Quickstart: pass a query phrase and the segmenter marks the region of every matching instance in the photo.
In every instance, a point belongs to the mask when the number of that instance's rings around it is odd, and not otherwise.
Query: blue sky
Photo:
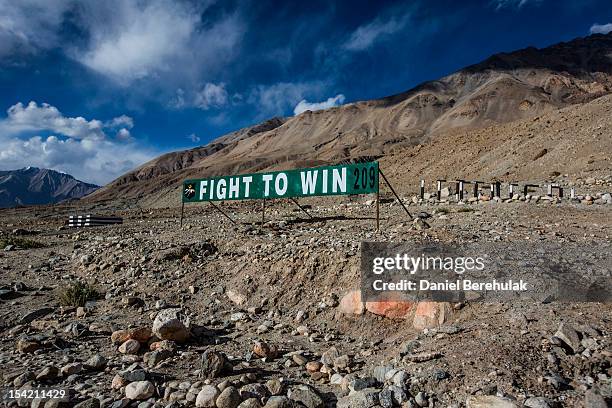
[[[107,1],[41,0],[0,0],[0,169],[5,170],[31,165],[65,171],[83,180],[103,184],[163,152],[201,145],[220,135],[274,116],[290,116],[306,109],[315,109],[402,92],[424,81],[440,77],[499,52],[532,46],[541,47],[612,29],[612,6],[609,0],[573,0],[395,1],[297,2],[249,1],[111,0]]]

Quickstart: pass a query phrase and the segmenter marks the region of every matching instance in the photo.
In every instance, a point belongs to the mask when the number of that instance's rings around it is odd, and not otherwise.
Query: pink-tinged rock
[[[130,339],[125,342],[119,346],[118,351],[123,354],[137,354],[140,348],[140,343],[134,339]]]
[[[366,309],[371,313],[393,319],[404,319],[408,317],[413,309],[414,305],[414,302],[402,301],[374,301],[372,302],[366,302]]]
[[[128,338],[131,339],[138,341],[140,343],[146,344],[152,336],[152,332],[150,328],[146,327],[138,327],[140,328],[136,328],[130,329],[128,331]]]
[[[238,306],[241,306],[245,304],[247,300],[246,296],[238,292],[236,292],[232,290],[226,290],[226,295],[229,299],[231,301]]]
[[[362,315],[365,310],[365,305],[361,298],[361,290],[354,290],[349,292],[342,298],[338,307],[341,313],[349,315]]]
[[[435,302],[425,301],[423,302],[419,302],[417,305],[413,322],[413,326],[415,329],[422,330],[426,328],[434,328],[445,323],[448,319],[451,310],[449,302]]]

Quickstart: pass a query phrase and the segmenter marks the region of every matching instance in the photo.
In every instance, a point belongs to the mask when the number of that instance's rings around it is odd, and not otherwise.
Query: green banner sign
[[[183,182],[182,200],[186,203],[192,202],[279,198],[321,196],[377,193],[379,189],[379,179],[378,162],[363,163],[269,172],[186,180]]]

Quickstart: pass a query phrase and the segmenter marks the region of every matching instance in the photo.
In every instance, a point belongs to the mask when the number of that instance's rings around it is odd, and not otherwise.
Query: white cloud
[[[81,180],[103,185],[155,156],[160,153],[136,143],[129,130],[133,125],[133,119],[124,115],[105,122],[96,119],[88,120],[82,117],[66,117],[55,107],[45,103],[31,102],[26,106],[19,102],[7,109],[7,117],[0,120],[0,169],[5,170],[33,166],[52,169],[70,174]],[[126,126],[120,128],[113,139],[106,136],[105,129],[115,128],[122,125]],[[30,135],[36,132],[54,133],[48,136]]]
[[[185,92],[182,88],[178,88],[175,93],[175,94],[170,100],[168,104],[169,107],[176,109],[180,109],[186,106],[185,93]]]
[[[284,115],[288,110],[292,109],[302,100],[306,97],[306,94],[320,94],[323,87],[323,82],[314,81],[316,82],[306,82],[296,83],[282,82],[271,85],[259,85],[252,88],[249,93],[246,99],[246,103],[255,107],[256,111],[255,117],[259,119],[272,116]]]
[[[0,135],[0,169],[7,170],[21,168],[29,166],[48,168],[70,174],[80,180],[97,184],[103,185],[152,158],[157,154],[134,143],[126,144],[115,143],[109,140],[62,138],[55,136],[42,137],[37,135],[24,140],[17,138],[6,138]]]
[[[80,2],[73,0],[22,0],[18,1],[0,0],[0,56],[10,62],[10,57],[50,49],[61,49],[66,55],[95,71],[114,80],[118,84],[125,86],[138,79],[160,79],[163,75],[164,81],[155,83],[161,86],[176,86],[178,82],[185,84],[211,77],[237,54],[239,41],[246,30],[246,24],[239,14],[216,14],[214,21],[202,21],[202,15],[214,1],[130,0],[115,0]],[[83,33],[78,42],[68,42],[61,36],[67,23]]]
[[[402,30],[407,24],[410,17],[410,13],[399,16],[393,15],[388,18],[379,17],[369,23],[368,23],[357,28],[350,36],[348,40],[343,47],[348,50],[353,51],[362,51],[371,47],[374,43],[380,39],[398,32]]]
[[[607,34],[611,32],[612,32],[612,23],[604,24],[598,24],[596,23],[591,26],[590,30],[590,34]]]
[[[194,143],[198,143],[201,140],[199,136],[198,136],[194,133],[193,133],[186,137]]]
[[[133,128],[134,124],[133,118],[130,117],[126,115],[121,115],[121,116],[113,118],[113,119],[105,123],[105,126],[111,128],[115,128],[124,127],[128,129],[129,129]]]
[[[89,121],[81,117],[66,117],[56,108],[46,103],[38,104],[32,101],[26,107],[20,102],[10,107],[7,111],[7,118],[0,122],[0,132],[8,134],[17,134],[22,132],[48,130],[52,132],[59,133],[69,137],[81,139],[82,138],[104,137],[103,126],[102,122],[94,119]]]
[[[228,100],[228,94],[223,83],[219,84],[210,83],[206,83],[204,87],[200,91],[196,93],[194,103],[195,106],[203,110],[207,110],[211,108],[218,108],[223,106],[227,104]]]
[[[21,0],[19,1],[0,1],[0,57],[9,56],[15,54],[33,53],[40,49],[48,49],[56,46],[59,40],[58,30],[63,20],[64,14],[70,5],[71,0]]]
[[[168,2],[159,1],[139,3],[128,1],[118,5],[112,19],[104,19],[104,27],[91,21],[89,26],[92,37],[89,49],[83,53],[77,53],[77,59],[92,69],[120,80],[130,80],[145,77],[160,69],[169,69],[163,65],[180,54],[194,32],[198,21],[198,15],[182,7],[178,3],[174,6]]]
[[[122,141],[129,141],[133,139],[129,130],[125,128],[121,128],[118,132],[117,131],[116,138]]]
[[[201,3],[154,0],[146,2],[131,0],[121,1],[116,0],[109,2],[91,2],[81,7],[80,22],[89,32],[90,40],[86,48],[72,50],[71,54],[74,58],[95,71],[112,78],[119,84],[126,85],[135,80],[146,78],[158,78],[163,75],[174,81],[179,77],[193,80],[204,72],[209,76],[236,54],[237,45],[245,30],[244,22],[236,15],[223,15],[213,22],[202,22],[199,18],[208,5]]]
[[[308,110],[313,111],[325,109],[338,106],[343,104],[345,100],[345,96],[343,94],[339,94],[334,97],[329,97],[326,101],[309,103],[306,99],[301,100],[294,108],[294,114],[298,115]]]

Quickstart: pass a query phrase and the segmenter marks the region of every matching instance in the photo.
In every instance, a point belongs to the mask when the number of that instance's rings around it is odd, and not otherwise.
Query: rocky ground
[[[602,182],[596,191],[575,201],[516,196],[514,200],[455,203],[411,202],[407,209],[419,219],[412,222],[394,200],[385,197],[381,205],[381,232],[375,232],[374,203],[346,198],[305,201],[312,219],[286,201],[267,203],[266,224],[260,226],[259,202],[222,205],[236,225],[206,205],[186,207],[183,229],[179,227],[179,209],[118,209],[109,204],[86,207],[61,206],[3,210],[0,261],[0,368],[4,388],[64,387],[73,391],[69,402],[20,399],[1,402],[4,406],[153,407],[445,407],[580,407],[597,408],[609,406],[612,396],[612,306],[600,303],[486,303],[385,305],[363,304],[359,299],[359,245],[366,240],[401,242],[485,242],[530,243],[534,260],[546,243],[561,244],[578,259],[591,247],[610,251],[611,204]],[[123,216],[123,225],[78,229],[62,227],[69,213],[89,213]],[[78,296],[91,287],[99,293],[80,305]],[[83,283],[71,294],[65,291],[77,282]]]

